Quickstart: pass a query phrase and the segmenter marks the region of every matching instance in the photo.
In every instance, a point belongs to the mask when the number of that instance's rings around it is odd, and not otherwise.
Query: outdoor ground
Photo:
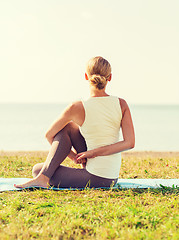
[[[163,188],[161,189],[150,189],[144,190],[140,189],[118,190],[102,190],[86,189],[82,191],[54,191],[48,190],[20,191],[4,192],[0,193],[0,239],[75,239],[139,239],[179,239],[179,202],[178,198],[179,192],[179,188]],[[179,152],[132,152],[122,153],[122,164],[119,178],[179,178]],[[32,167],[35,163],[45,161],[46,152],[0,152],[0,177],[31,177],[31,171]],[[69,159],[65,159],[64,165],[69,166],[75,166]]]

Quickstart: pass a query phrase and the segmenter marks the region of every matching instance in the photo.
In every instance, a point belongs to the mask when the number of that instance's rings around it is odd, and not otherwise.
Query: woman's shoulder
[[[119,99],[120,107],[121,105],[122,116],[126,110],[130,108],[129,107],[127,103],[124,99],[120,98],[117,99]]]
[[[85,117],[85,113],[82,101],[76,101],[72,103],[69,106],[69,110],[73,119],[73,121],[79,125],[80,127],[84,121]]]
[[[74,113],[79,111],[83,109],[83,105],[82,101],[74,101],[76,102],[72,102],[68,107],[70,108],[71,112],[75,112]]]

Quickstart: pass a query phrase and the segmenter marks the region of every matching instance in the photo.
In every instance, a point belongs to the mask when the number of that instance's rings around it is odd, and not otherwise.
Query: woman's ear
[[[111,81],[112,75],[112,73],[111,73],[108,79],[107,80],[107,81]]]
[[[85,73],[85,79],[88,80],[89,80],[87,73]]]

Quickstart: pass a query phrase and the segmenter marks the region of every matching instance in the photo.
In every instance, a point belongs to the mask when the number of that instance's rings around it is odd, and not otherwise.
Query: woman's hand
[[[83,166],[84,167],[85,167],[87,160],[85,159],[80,159],[78,162],[76,158],[77,154],[75,150],[75,153],[74,150],[71,150],[68,156],[75,164],[82,164]]]
[[[86,159],[82,159],[78,160],[77,159],[73,159],[73,162],[76,164],[86,164],[87,160]]]
[[[79,153],[76,155],[75,160],[77,163],[84,163],[82,162],[87,160],[85,159],[94,158],[95,156],[94,151],[92,150],[88,151],[87,151]]]

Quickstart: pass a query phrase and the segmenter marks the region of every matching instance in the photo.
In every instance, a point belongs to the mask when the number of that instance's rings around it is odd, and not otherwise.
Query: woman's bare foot
[[[46,176],[42,174],[39,175],[31,180],[23,184],[15,184],[13,185],[17,188],[22,188],[35,187],[35,186],[47,188],[49,187],[49,178]]]

